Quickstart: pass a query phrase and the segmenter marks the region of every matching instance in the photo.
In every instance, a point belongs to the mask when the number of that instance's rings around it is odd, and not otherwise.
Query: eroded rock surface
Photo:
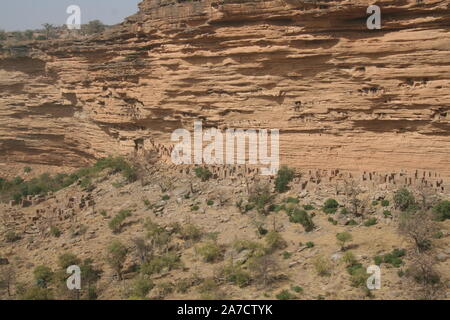
[[[378,1],[382,11],[382,30],[368,30],[366,9],[373,1],[311,1],[277,0],[204,1],[145,0],[140,5],[140,11],[110,32],[86,41],[59,41],[34,44],[28,47],[3,49],[0,61],[0,161],[8,163],[23,162],[80,167],[95,158],[110,153],[131,153],[143,148],[167,153],[172,130],[183,127],[191,129],[194,120],[202,119],[205,126],[224,128],[280,128],[281,163],[304,169],[341,169],[347,171],[379,171],[394,172],[419,169],[438,172],[444,177],[450,177],[449,155],[450,139],[450,1]]]

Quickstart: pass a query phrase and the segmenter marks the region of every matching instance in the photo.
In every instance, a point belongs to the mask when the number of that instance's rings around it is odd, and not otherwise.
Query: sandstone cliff
[[[0,65],[0,161],[6,163],[24,162],[54,165],[79,166],[108,153],[131,153],[142,148],[150,149],[170,146],[170,134],[175,129],[183,127],[191,129],[194,120],[201,119],[205,126],[240,128],[280,128],[281,163],[304,169],[339,169],[349,171],[379,171],[388,172],[420,169],[438,172],[445,177],[450,177],[449,157],[450,141],[450,1],[383,0],[377,2],[382,11],[382,30],[368,30],[366,8],[372,1],[231,0],[217,1],[146,0],[141,3],[139,12],[111,31],[86,41],[58,41],[18,48],[2,48]]]

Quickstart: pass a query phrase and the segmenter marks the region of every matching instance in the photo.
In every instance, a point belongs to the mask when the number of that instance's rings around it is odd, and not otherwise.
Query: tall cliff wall
[[[0,62],[0,162],[25,162],[57,165],[78,166],[109,153],[131,153],[138,147],[151,148],[156,144],[169,146],[171,132],[180,127],[192,128],[193,120],[202,119],[205,126],[240,128],[280,128],[280,162],[300,168],[337,168],[350,171],[391,171],[423,169],[438,172],[450,178],[450,1],[422,1],[410,0],[376,1],[382,11],[382,30],[368,30],[366,9],[372,1],[231,0],[219,1],[146,0],[141,3],[139,12],[110,32],[86,41],[58,41],[34,44],[28,47],[3,49]]]

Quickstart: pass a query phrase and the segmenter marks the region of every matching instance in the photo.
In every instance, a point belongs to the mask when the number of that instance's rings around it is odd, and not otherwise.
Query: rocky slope
[[[281,162],[302,169],[339,169],[356,172],[361,171],[395,172],[419,169],[438,172],[445,178],[450,177],[450,168],[448,158],[450,113],[450,1],[383,0],[377,2],[382,11],[382,30],[368,30],[366,26],[366,8],[372,1],[342,1],[260,0],[200,1],[146,0],[141,3],[139,12],[111,31],[88,41],[60,41],[17,48],[3,48],[0,61],[0,160],[6,164],[21,162],[51,165],[82,166],[94,158],[110,153],[131,153],[142,149],[163,151],[170,146],[170,134],[175,129],[183,127],[192,129],[193,120],[202,119],[205,126],[224,128],[280,128]]]

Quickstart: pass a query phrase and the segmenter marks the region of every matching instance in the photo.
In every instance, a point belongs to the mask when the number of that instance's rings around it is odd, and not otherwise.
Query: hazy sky
[[[0,19],[0,29],[8,31],[32,29],[41,28],[42,23],[49,23],[57,25],[65,24],[69,14],[65,13],[69,5],[78,5],[81,9],[81,23],[85,23],[97,19],[106,24],[115,24],[120,22],[126,17],[137,12],[137,4],[142,0],[1,0]]]

